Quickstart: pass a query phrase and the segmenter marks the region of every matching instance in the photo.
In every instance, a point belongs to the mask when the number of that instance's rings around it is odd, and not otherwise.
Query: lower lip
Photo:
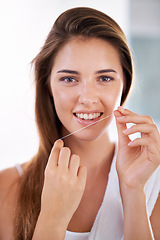
[[[96,121],[100,120],[100,119],[102,115],[99,117],[92,120],[86,120],[79,118],[78,117],[74,115],[74,116],[76,120],[77,121],[79,121],[77,122],[84,126],[85,126],[92,124],[94,125],[99,122]]]

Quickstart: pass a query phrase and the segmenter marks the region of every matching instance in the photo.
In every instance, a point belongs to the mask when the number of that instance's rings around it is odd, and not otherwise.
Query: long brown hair
[[[55,22],[46,40],[44,45],[39,53],[33,61],[35,74],[36,99],[35,104],[35,110],[36,122],[39,135],[39,149],[37,155],[33,157],[20,180],[19,198],[18,199],[15,217],[14,234],[15,240],[30,240],[32,237],[36,223],[41,207],[41,195],[44,179],[44,172],[50,152],[55,140],[61,137],[61,124],[57,116],[54,106],[54,104],[50,89],[50,77],[51,69],[54,63],[55,56],[59,49],[73,37],[77,36],[81,36],[85,38],[91,38],[93,37],[100,38],[109,42],[118,50],[124,74],[125,84],[121,100],[121,105],[125,101],[130,89],[132,81],[132,58],[123,32],[117,23],[111,18],[102,12],[89,8],[80,7],[78,8],[74,8],[66,11],[59,16]]]

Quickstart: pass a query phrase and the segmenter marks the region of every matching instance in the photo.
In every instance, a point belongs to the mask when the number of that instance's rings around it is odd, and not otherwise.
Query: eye
[[[63,77],[59,80],[67,83],[71,83],[76,82],[76,79],[72,77]]]
[[[108,76],[100,76],[99,81],[102,82],[108,82],[113,80],[113,78]]]

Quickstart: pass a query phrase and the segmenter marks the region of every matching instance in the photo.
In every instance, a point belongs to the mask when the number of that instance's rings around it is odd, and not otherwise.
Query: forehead
[[[62,68],[73,68],[77,70],[79,69],[77,68],[86,68],[87,67],[91,69],[100,68],[108,68],[112,67],[117,68],[121,68],[120,58],[117,49],[108,42],[102,39],[96,38],[89,38],[75,37],[70,40],[60,49],[55,57],[54,62],[53,69]]]

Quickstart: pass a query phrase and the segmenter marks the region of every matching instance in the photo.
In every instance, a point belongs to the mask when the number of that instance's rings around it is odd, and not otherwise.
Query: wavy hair
[[[35,115],[39,138],[39,148],[37,153],[29,163],[20,181],[19,187],[17,207],[16,208],[14,228],[14,240],[31,240],[33,235],[38,216],[41,208],[41,196],[44,180],[44,172],[51,149],[56,139],[61,138],[61,124],[57,116],[54,105],[53,99],[50,88],[50,76],[52,67],[54,63],[54,59],[57,53],[61,48],[65,44],[72,38],[77,36],[81,36],[85,38],[90,38],[94,37],[102,39],[113,45],[118,51],[124,75],[125,82],[121,100],[121,104],[123,104],[127,97],[131,86],[133,72],[131,55],[124,33],[117,23],[110,17],[104,13],[91,8],[81,7],[70,9],[60,15],[55,22],[42,48],[36,57],[33,59],[32,64],[34,65],[35,81]]]

